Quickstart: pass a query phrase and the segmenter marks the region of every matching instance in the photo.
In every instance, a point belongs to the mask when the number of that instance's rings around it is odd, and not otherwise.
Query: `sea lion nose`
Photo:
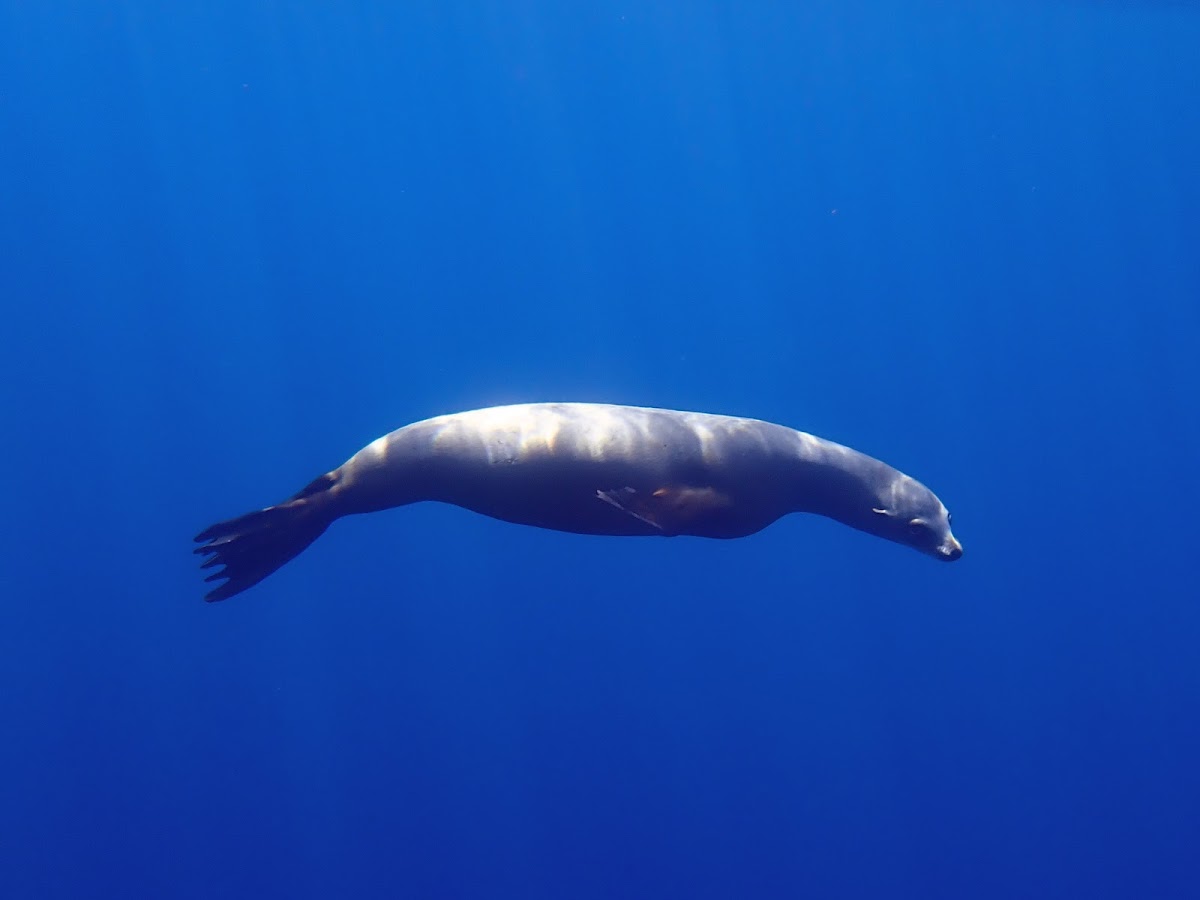
[[[944,546],[938,549],[943,559],[947,561],[957,561],[963,554],[963,549],[961,544],[951,535]]]

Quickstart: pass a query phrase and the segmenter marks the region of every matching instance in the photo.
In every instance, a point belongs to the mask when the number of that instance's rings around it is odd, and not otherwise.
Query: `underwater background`
[[[0,462],[6,475],[0,525],[0,897],[426,897],[1200,897],[1200,6],[1165,2],[468,2],[0,2]],[[285,498],[380,434],[430,415],[502,403],[559,399],[653,405],[766,418],[853,446],[924,480],[949,506],[966,555],[952,567],[815,517],[793,516],[744,541],[612,539],[536,531],[429,504],[339,522],[307,552],[246,595],[207,605],[190,538],[205,525]]]

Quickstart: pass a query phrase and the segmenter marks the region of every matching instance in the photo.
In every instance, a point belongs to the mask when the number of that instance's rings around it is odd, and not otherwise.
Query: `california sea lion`
[[[338,517],[426,501],[447,502],[505,521],[582,534],[738,537],[754,534],[789,512],[814,512],[949,562],[961,558],[962,548],[951,532],[948,510],[928,488],[880,461],[846,447],[793,429],[752,419],[658,409],[579,403],[541,403],[497,407],[437,417],[403,427],[370,443],[340,467],[320,477],[285,502],[211,526],[196,536],[204,567],[224,566],[205,581],[227,580],[206,595],[209,601],[224,600],[253,586],[302,551]]]

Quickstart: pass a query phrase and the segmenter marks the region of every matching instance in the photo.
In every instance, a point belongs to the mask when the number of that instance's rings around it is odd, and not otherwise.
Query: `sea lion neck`
[[[780,490],[789,499],[790,511],[812,513],[828,517],[860,529],[869,522],[872,508],[877,507],[882,493],[899,473],[883,462],[846,446],[803,432],[793,431],[792,448],[783,465],[779,466]]]

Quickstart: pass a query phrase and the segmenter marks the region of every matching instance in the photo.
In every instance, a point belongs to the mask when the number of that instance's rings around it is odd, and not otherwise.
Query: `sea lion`
[[[205,596],[208,601],[224,600],[258,583],[308,546],[337,518],[430,500],[449,503],[504,521],[584,534],[737,538],[755,533],[792,511],[815,513],[950,562],[961,558],[962,548],[951,532],[949,511],[928,488],[882,462],[847,447],[793,429],[753,419],[659,409],[582,403],[538,403],[497,407],[441,416],[408,425],[376,440],[284,502],[209,527],[196,536],[204,567],[224,566],[205,581],[227,580]]]

